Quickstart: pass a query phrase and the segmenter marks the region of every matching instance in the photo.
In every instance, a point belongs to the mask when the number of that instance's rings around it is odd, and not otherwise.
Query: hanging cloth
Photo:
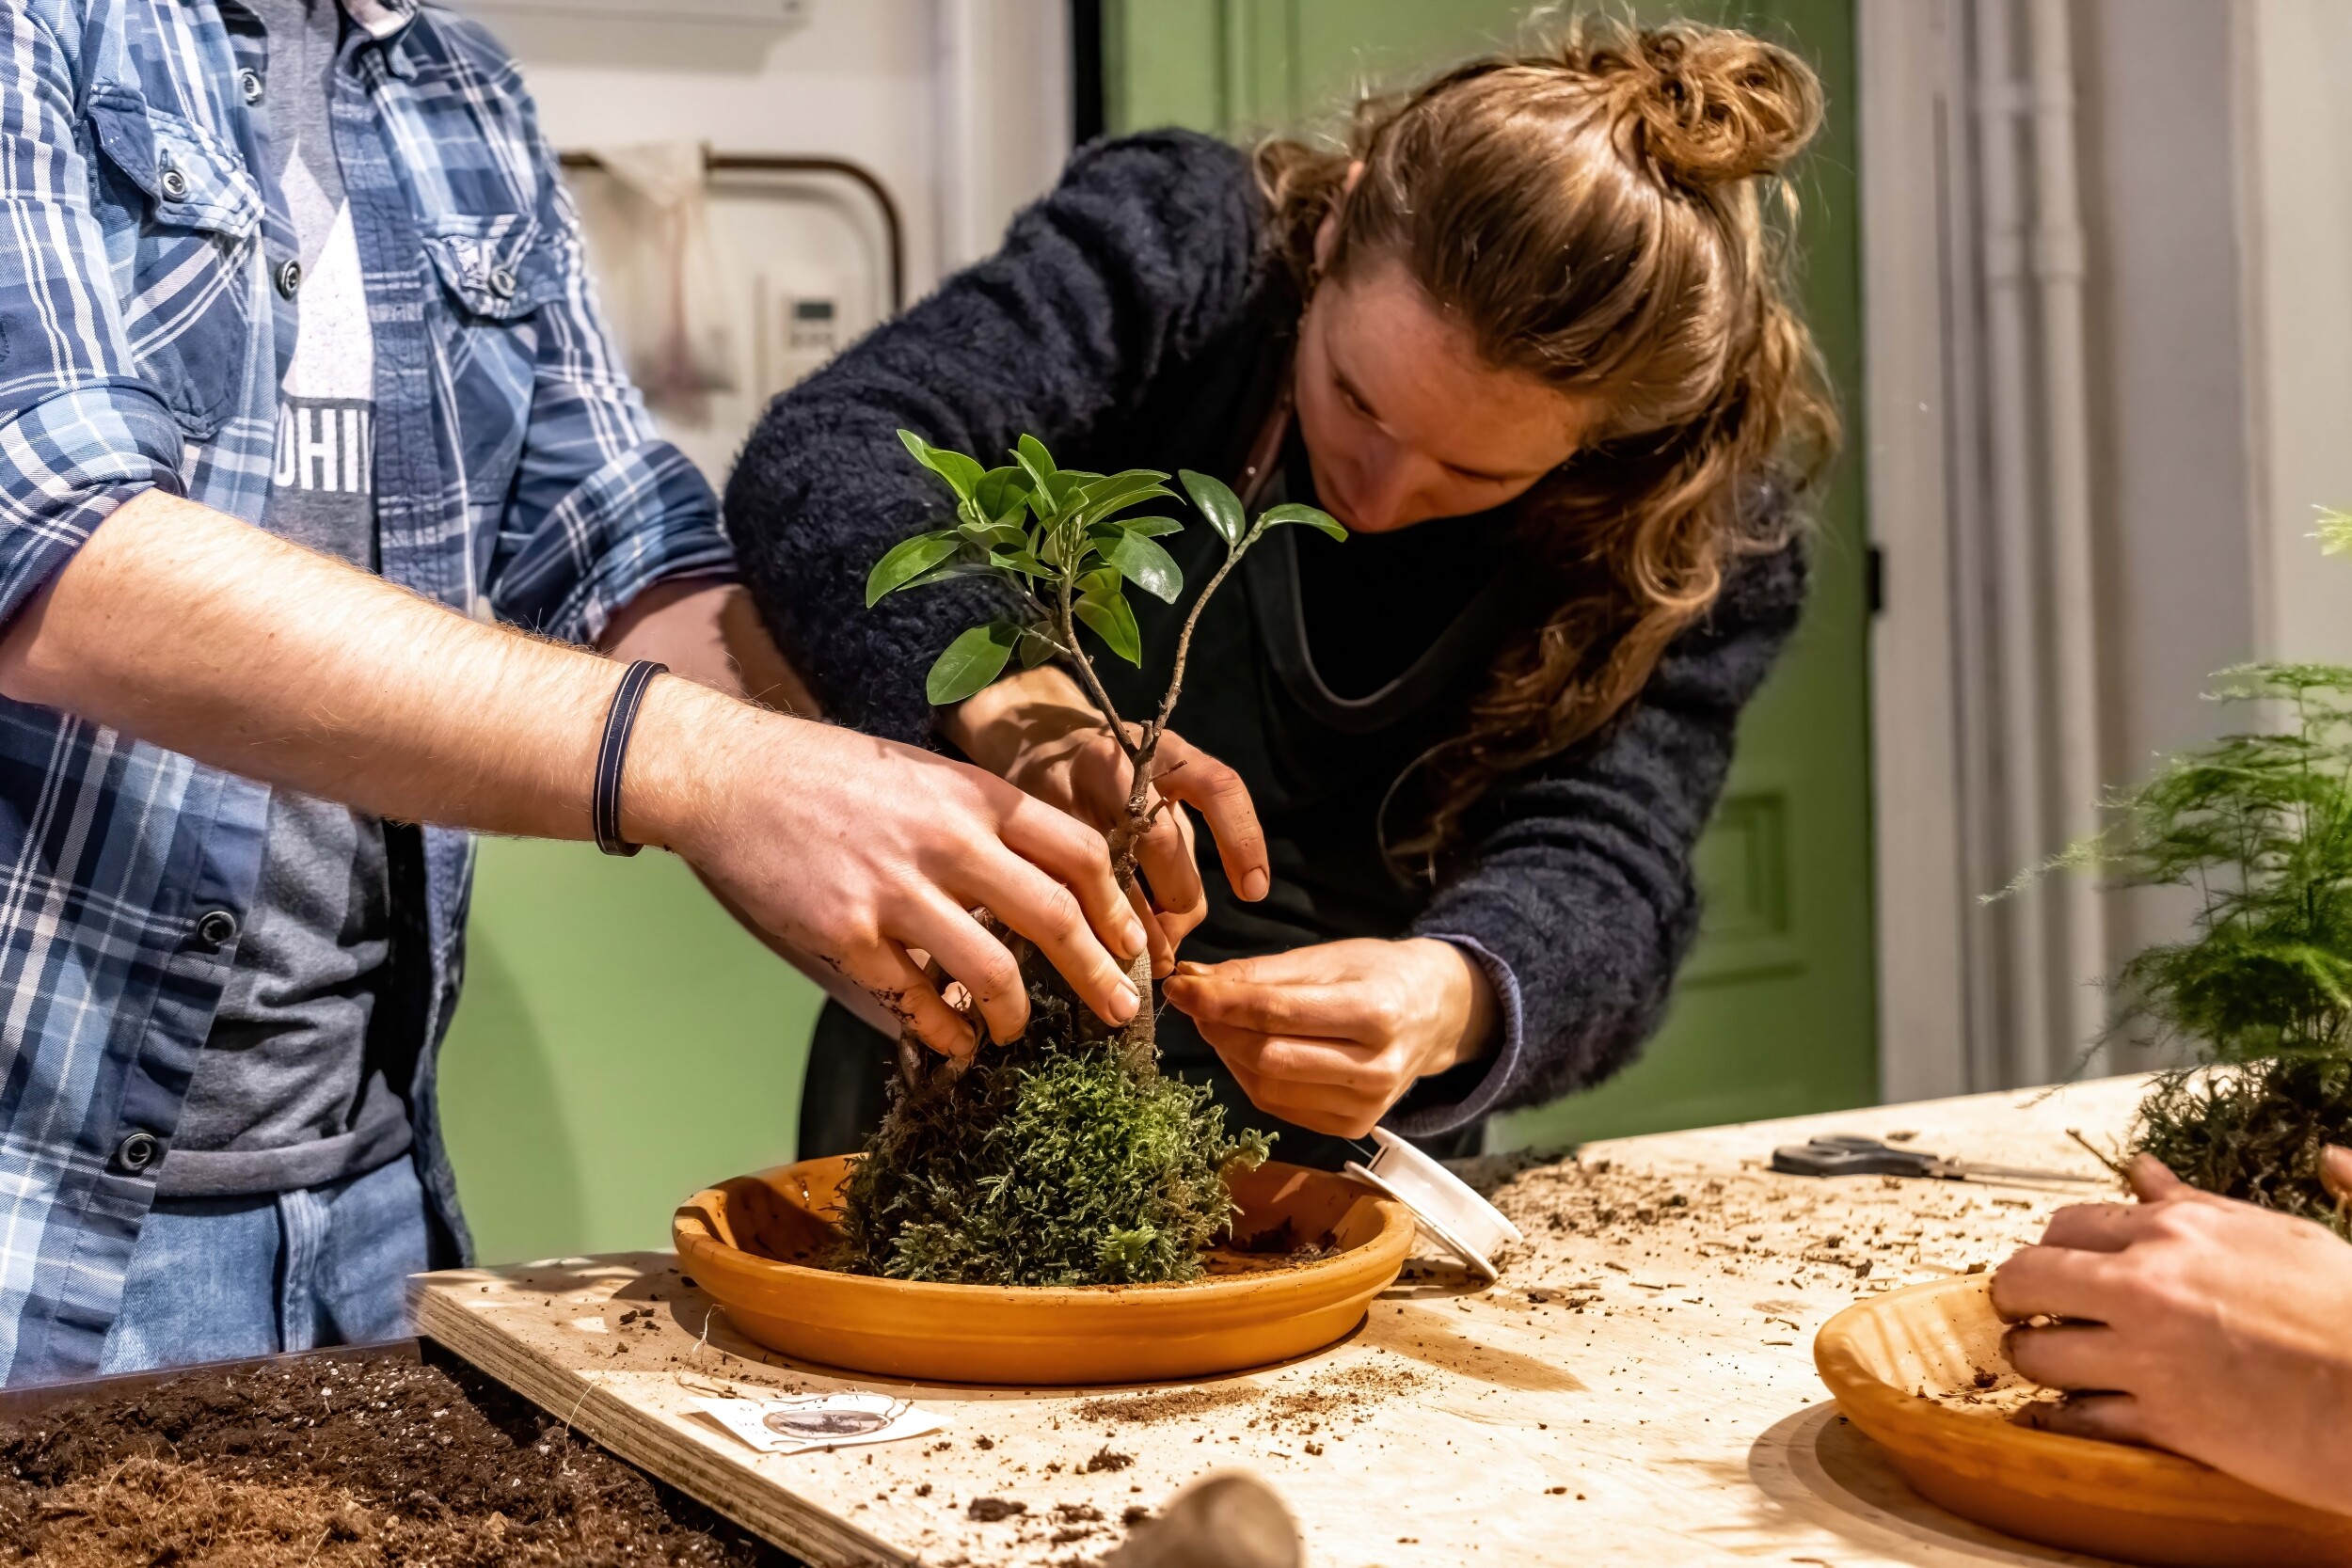
[[[632,376],[651,404],[691,404],[706,394],[738,389],[735,329],[727,310],[734,294],[727,287],[711,228],[704,148],[699,142],[674,141],[593,150],[609,181],[580,207],[603,293]]]

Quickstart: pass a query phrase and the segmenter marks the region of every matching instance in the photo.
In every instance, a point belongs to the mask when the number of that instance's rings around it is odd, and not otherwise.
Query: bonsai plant
[[[1269,1140],[1253,1132],[1230,1139],[1208,1090],[1158,1073],[1147,955],[1131,974],[1147,1002],[1129,1024],[1116,1029],[1092,1017],[1049,967],[1024,955],[1032,1021],[1019,1040],[984,1042],[973,1058],[930,1065],[919,1043],[903,1037],[885,1120],[843,1188],[843,1266],[903,1279],[980,1284],[1070,1285],[1184,1281],[1201,1274],[1200,1254],[1233,1213],[1223,1172],[1264,1159]],[[1346,531],[1327,514],[1300,504],[1277,505],[1249,521],[1235,493],[1214,477],[1184,469],[1180,483],[1225,546],[1225,555],[1184,618],[1157,710],[1130,724],[1103,686],[1089,641],[1140,668],[1144,650],[1128,587],[1175,604],[1183,592],[1182,571],[1158,540],[1184,527],[1170,516],[1128,515],[1143,502],[1173,497],[1165,472],[1138,468],[1107,475],[1058,467],[1041,441],[1023,435],[1006,465],[992,467],[900,430],[907,450],[954,494],[953,524],[901,542],[876,562],[866,582],[866,603],[943,581],[980,578],[995,583],[1003,612],[956,637],[928,673],[926,695],[936,705],[958,704],[995,681],[1016,658],[1025,670],[1055,660],[1072,672],[1133,767],[1134,787],[1106,838],[1120,885],[1135,890],[1137,845],[1151,825],[1152,765],[1177,703],[1200,610],[1251,546],[1276,526],[1309,525],[1343,541]]]
[[[2319,1219],[2352,1237],[2352,1226],[2320,1183],[2317,1160],[2327,1143],[2352,1143],[2352,668],[2305,663],[2256,663],[2224,673],[2216,699],[2274,710],[2286,727],[2238,734],[2169,758],[2148,781],[2109,800],[2113,825],[2053,863],[2105,874],[2122,887],[2186,887],[2197,899],[2190,937],[2137,953],[2117,975],[2122,1004],[2115,1028],[2156,1043],[2185,1041],[2201,1061],[2228,1066],[2222,1073],[2162,1072],[2141,1105],[2132,1150],[2151,1152],[2193,1186]],[[2352,515],[2326,513],[2319,536],[2328,554],[2352,553]]]

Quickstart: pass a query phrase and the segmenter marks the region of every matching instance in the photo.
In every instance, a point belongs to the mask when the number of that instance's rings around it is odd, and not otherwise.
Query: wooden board
[[[1204,1384],[1069,1391],[890,1384],[784,1362],[736,1335],[665,1254],[634,1254],[421,1276],[418,1327],[627,1458],[814,1563],[1052,1564],[1096,1562],[1119,1542],[1128,1510],[1152,1508],[1200,1473],[1238,1465],[1264,1476],[1299,1515],[1318,1566],[1585,1563],[1598,1552],[1630,1563],[1993,1564],[2086,1563],[1977,1529],[1916,1498],[1828,1403],[1809,1361],[1812,1332],[1834,1312],[1874,1291],[1995,1264],[2087,1189],[1859,1178],[1825,1181],[1771,1174],[1769,1149],[1820,1132],[1915,1135],[1915,1145],[1950,1157],[2098,1173],[2069,1127],[2112,1145],[2128,1123],[2142,1081],[2118,1078],[2055,1091],[1994,1095],[1616,1141],[1512,1177],[1496,1195],[1533,1243],[1491,1289],[1432,1260],[1416,1262],[1348,1340],[1303,1360]],[[887,1388],[954,1422],[937,1438],[796,1456],[755,1455],[694,1407],[713,1378],[748,1392]],[[1023,1504],[1024,1512],[988,1522],[971,1516],[978,1497]]]

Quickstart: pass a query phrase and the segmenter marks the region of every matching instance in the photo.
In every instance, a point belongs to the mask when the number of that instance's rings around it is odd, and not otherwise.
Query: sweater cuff
[[[1473,960],[1486,976],[1496,996],[1502,1038],[1492,1057],[1464,1064],[1419,1081],[1383,1118],[1383,1123],[1405,1137],[1427,1138],[1466,1127],[1489,1116],[1519,1074],[1525,1049],[1522,992],[1511,965],[1473,937],[1445,932],[1416,932],[1420,936],[1449,942]]]

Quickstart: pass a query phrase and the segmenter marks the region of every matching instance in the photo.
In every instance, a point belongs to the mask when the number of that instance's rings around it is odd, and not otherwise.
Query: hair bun
[[[1585,60],[1570,62],[1614,80],[1637,123],[1640,150],[1675,182],[1697,189],[1778,173],[1798,155],[1818,130],[1822,111],[1819,84],[1812,71],[1789,51],[1736,30],[1672,24],[1630,33],[1591,48]]]

